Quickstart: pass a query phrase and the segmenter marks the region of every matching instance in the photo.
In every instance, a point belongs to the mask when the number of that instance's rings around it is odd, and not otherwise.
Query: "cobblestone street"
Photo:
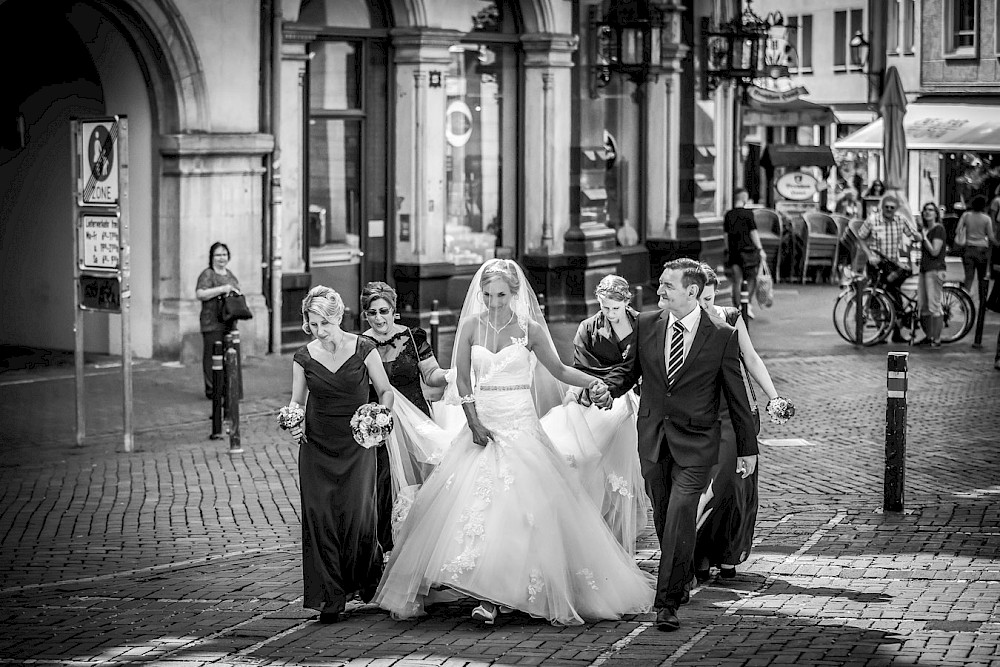
[[[759,514],[754,551],[735,580],[714,580],[694,590],[691,602],[680,610],[681,631],[662,634],[650,614],[562,629],[515,613],[486,628],[470,619],[471,602],[437,606],[420,621],[395,622],[378,608],[353,602],[343,623],[318,625],[313,611],[302,609],[296,450],[276,427],[272,415],[288,399],[291,355],[246,359],[242,454],[229,454],[227,440],[209,441],[208,403],[200,395],[198,368],[144,361],[135,367],[136,453],[121,453],[119,370],[91,362],[87,368],[88,439],[84,447],[74,447],[73,365],[7,371],[0,376],[3,461],[0,465],[0,663],[59,665],[494,665],[885,665],[1000,665],[1000,455],[1000,375],[992,365],[998,318],[989,314],[982,350],[970,347],[972,337],[939,351],[913,349],[910,355],[905,512],[882,513],[887,352],[898,345],[856,350],[836,337],[829,320],[833,286],[779,286],[775,308],[758,314],[750,330],[781,394],[795,401],[796,417],[782,426],[763,424]],[[653,572],[658,552],[649,526],[639,554],[643,568]],[[575,326],[552,327],[565,359]]]

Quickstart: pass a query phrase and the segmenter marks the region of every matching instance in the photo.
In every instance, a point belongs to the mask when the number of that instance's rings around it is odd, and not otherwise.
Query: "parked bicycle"
[[[863,322],[862,345],[869,346],[878,344],[886,340],[896,328],[902,337],[911,344],[915,342],[917,330],[922,331],[918,301],[915,294],[911,296],[902,289],[903,283],[913,274],[910,270],[881,256],[871,283],[861,292],[861,306]],[[942,298],[943,324],[941,343],[951,343],[960,340],[969,333],[975,321],[975,306],[971,297],[958,282],[944,282]],[[856,277],[844,286],[834,303],[833,318],[836,331],[847,342],[856,343],[857,292],[855,282],[864,278]]]

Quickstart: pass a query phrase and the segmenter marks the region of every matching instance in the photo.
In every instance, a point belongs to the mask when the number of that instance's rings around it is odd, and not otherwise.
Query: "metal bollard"
[[[542,316],[544,317],[546,313],[545,294],[540,292],[536,294],[536,296]]]
[[[224,344],[223,355],[224,359],[223,386],[223,395],[224,417],[225,421],[229,419],[229,398],[230,394],[229,390],[230,374],[228,367],[228,352],[232,347],[233,336],[231,332],[224,335]],[[228,425],[226,429],[228,433]]]
[[[221,439],[223,431],[223,414],[225,397],[224,384],[225,386],[223,355],[223,344],[220,340],[213,345],[212,366],[213,395],[212,400],[212,430],[209,438],[213,440]]]
[[[242,364],[242,358],[239,331],[234,329],[232,332],[232,345],[236,351],[237,384],[240,400],[244,400],[243,387]]]
[[[634,306],[637,311],[642,312],[644,300],[644,287],[641,285],[637,285],[635,288],[634,301],[635,306]]]
[[[430,342],[432,350],[436,353],[438,353],[440,349],[439,345],[440,327],[439,300],[435,299],[432,302],[432,309],[430,313],[429,326],[430,324]]]
[[[749,318],[748,314],[750,305],[750,295],[747,289],[745,280],[741,286],[740,297],[740,307],[741,315],[746,325],[749,326]]]
[[[863,296],[868,279],[863,276],[856,276],[853,283],[855,295],[855,345],[862,346],[863,344],[864,324],[865,322]]]
[[[978,309],[976,315],[976,325],[974,339],[972,347],[978,349],[982,347],[983,334],[986,310],[985,306],[987,299],[989,279],[984,277],[978,281],[978,290],[979,294],[978,305]]]
[[[226,350],[224,357],[225,372],[228,378],[227,389],[228,393],[227,400],[228,415],[227,426],[230,441],[229,454],[243,453],[241,445],[239,406],[240,394],[239,378],[238,349],[233,346]]]
[[[904,504],[905,470],[906,427],[907,352],[889,352],[888,356],[887,371],[887,398],[886,421],[884,487],[883,511],[902,512]]]

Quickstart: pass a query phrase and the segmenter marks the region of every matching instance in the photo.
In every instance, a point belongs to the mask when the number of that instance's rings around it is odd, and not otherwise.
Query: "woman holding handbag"
[[[240,294],[239,280],[227,267],[231,257],[228,246],[221,242],[215,242],[210,248],[209,265],[198,277],[195,295],[201,301],[200,328],[203,339],[203,363],[204,389],[206,398],[212,401],[214,389],[212,378],[212,356],[215,342],[222,342],[226,334],[235,329],[235,320],[224,320],[222,316],[223,298],[231,294]]]

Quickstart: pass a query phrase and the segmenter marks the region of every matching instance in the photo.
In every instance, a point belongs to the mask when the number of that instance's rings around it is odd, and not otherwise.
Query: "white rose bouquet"
[[[385,445],[388,436],[393,428],[392,412],[387,408],[377,403],[368,403],[359,407],[352,417],[350,422],[354,438],[359,444],[366,448]]]
[[[795,413],[795,406],[787,399],[779,396],[770,400],[765,408],[770,418],[770,421],[775,424],[785,424]]]
[[[302,407],[293,401],[287,406],[283,406],[278,412],[276,416],[278,425],[282,430],[288,430],[296,441],[300,443],[304,440],[304,434],[302,426],[304,419],[304,411]]]

